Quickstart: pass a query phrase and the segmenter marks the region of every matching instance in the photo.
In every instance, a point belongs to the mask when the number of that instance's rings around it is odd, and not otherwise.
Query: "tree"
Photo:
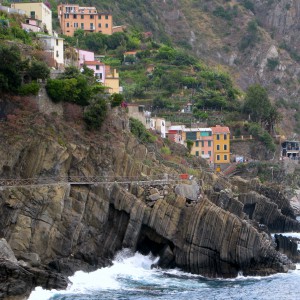
[[[262,86],[258,84],[254,84],[247,89],[244,106],[244,112],[249,114],[250,116],[252,121],[261,123],[262,124],[269,114],[272,106],[270,101],[268,97],[267,91]]]
[[[120,106],[121,104],[124,100],[124,96],[121,94],[114,93],[110,98],[111,98],[111,106],[113,107]]]
[[[21,85],[21,77],[20,72],[23,71],[26,66],[22,61],[19,49],[15,46],[0,45],[0,55],[1,59],[0,70],[0,92],[9,92],[17,90]]]
[[[37,61],[33,61],[31,64],[30,68],[29,66],[28,74],[33,80],[42,79],[44,80],[48,78],[50,74],[50,71],[48,67],[45,62]]]
[[[92,100],[91,103],[86,109],[84,113],[84,119],[87,125],[88,129],[92,130],[99,129],[101,126],[105,118],[107,110],[107,108],[105,100],[103,97],[98,97]]]
[[[191,152],[194,142],[191,140],[186,140],[186,142],[189,153]]]

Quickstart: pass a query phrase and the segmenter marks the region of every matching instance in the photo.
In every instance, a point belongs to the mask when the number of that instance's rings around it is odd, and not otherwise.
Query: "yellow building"
[[[212,131],[213,139],[213,161],[215,165],[228,164],[230,163],[230,132],[229,128],[224,126],[216,125],[215,127],[211,127]]]
[[[26,3],[22,2],[23,3],[17,2],[19,3],[12,3],[11,6],[13,8],[23,10],[29,18],[34,19],[40,20],[42,23],[46,28],[49,34],[52,35],[52,13],[51,9],[42,2],[30,2]]]
[[[107,87],[109,94],[120,93],[119,78],[119,74],[116,69],[111,69],[110,66],[105,66],[105,77],[104,86]]]

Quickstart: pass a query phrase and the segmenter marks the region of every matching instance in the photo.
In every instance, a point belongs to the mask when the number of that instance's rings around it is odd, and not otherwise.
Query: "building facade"
[[[109,94],[120,93],[119,76],[119,74],[117,70],[116,69],[112,69],[110,66],[106,65],[105,68],[105,80],[104,84]]]
[[[208,161],[208,162],[213,163],[214,161],[214,154],[213,156],[214,151],[213,142],[212,129],[210,128],[200,128],[200,140],[199,140],[201,148],[201,152],[200,156]]]
[[[230,132],[229,128],[224,126],[216,125],[215,127],[211,127],[212,131],[213,139],[213,154],[214,160],[212,161],[216,164],[214,165],[229,164],[230,162]]]
[[[97,82],[101,82],[103,85],[105,82],[106,71],[105,68],[105,64],[98,61],[84,61],[84,64],[90,69],[94,71],[94,75],[96,79]]]
[[[42,2],[33,2],[23,3],[20,2],[16,3],[12,3],[11,6],[12,8],[24,11],[29,18],[34,19],[40,20],[45,27],[48,34],[52,34],[52,13],[51,9]]]
[[[81,7],[75,4],[61,4],[57,6],[58,16],[62,34],[69,36],[73,36],[76,30],[81,29],[87,32],[98,32],[109,35],[113,34],[113,22],[112,15],[108,13],[99,13],[95,7]]]
[[[55,60],[56,64],[56,68],[61,69],[59,68],[64,68],[64,40],[65,39],[54,36],[50,36],[41,34],[38,34],[37,36],[41,42],[43,47],[43,51],[50,53],[52,58]]]

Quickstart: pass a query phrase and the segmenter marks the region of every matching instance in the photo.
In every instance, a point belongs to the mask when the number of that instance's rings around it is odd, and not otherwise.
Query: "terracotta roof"
[[[124,55],[134,55],[138,52],[136,51],[127,51],[129,52],[125,52]]]
[[[100,65],[105,66],[105,64],[101,62],[97,61],[84,61],[84,64],[87,65]]]
[[[230,133],[230,131],[228,127],[224,126],[225,127],[218,125],[214,126],[216,127],[211,127],[212,131],[213,134],[226,133]]]

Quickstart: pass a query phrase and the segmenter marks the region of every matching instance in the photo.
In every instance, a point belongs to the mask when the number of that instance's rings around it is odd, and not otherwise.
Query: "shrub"
[[[267,61],[267,65],[268,69],[272,71],[276,69],[275,68],[279,65],[279,61],[278,58],[268,58]]]
[[[50,71],[46,63],[41,61],[33,61],[28,71],[28,75],[34,80],[40,79],[44,79],[43,80],[48,78],[50,74]]]
[[[171,155],[171,151],[169,147],[163,147],[162,146],[161,151],[162,154]]]
[[[84,119],[86,123],[89,130],[93,130],[98,129],[100,128],[106,116],[107,110],[105,99],[100,97],[95,99],[94,99],[91,104],[87,107],[84,113]]]
[[[111,107],[116,107],[121,105],[121,104],[124,100],[124,96],[121,94],[113,93],[115,94],[111,95]]]
[[[33,82],[26,84],[22,85],[19,89],[19,94],[23,96],[32,95],[37,95],[39,91],[40,87],[38,83],[34,82]]]
[[[151,134],[139,120],[132,118],[130,118],[130,127],[131,133],[137,137],[141,142],[149,143],[153,143],[156,139],[156,137]]]

